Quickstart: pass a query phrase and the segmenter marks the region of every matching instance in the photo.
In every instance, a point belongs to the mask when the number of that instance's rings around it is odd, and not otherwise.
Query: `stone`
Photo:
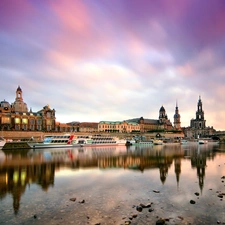
[[[75,202],[76,200],[76,198],[70,198],[70,202],[71,201]]]
[[[142,203],[139,205],[143,208],[147,208],[151,207],[151,203],[144,204]]]
[[[164,225],[165,224],[165,220],[161,219],[160,219],[156,221],[156,225]]]
[[[192,204],[193,204],[197,203],[193,200],[190,200],[191,205]]]
[[[142,207],[140,206],[136,206],[136,210],[140,212],[142,211]]]

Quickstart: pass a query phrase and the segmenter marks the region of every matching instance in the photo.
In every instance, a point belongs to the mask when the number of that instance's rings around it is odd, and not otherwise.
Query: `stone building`
[[[126,120],[128,122],[135,122],[139,124],[140,126],[140,132],[142,132],[142,133],[154,131],[154,132],[161,131],[166,131],[173,130],[173,128],[172,124],[168,118],[166,112],[165,108],[162,105],[159,111],[159,119],[151,119],[143,118],[143,117]]]
[[[28,110],[27,104],[23,101],[23,94],[22,90],[20,86],[19,85],[16,91],[16,96],[15,101],[11,104],[5,100],[0,102],[0,129],[3,130],[27,131],[51,131],[55,130],[55,110],[51,109],[49,105],[44,106],[40,111],[36,112],[32,112],[32,110]]]
[[[114,132],[125,133],[140,132],[140,127],[138,123],[129,121],[100,121],[98,125],[98,131],[101,132]]]
[[[181,115],[180,117],[178,106],[176,102],[175,112],[174,117],[174,130],[181,130],[181,123],[180,119]]]
[[[216,132],[211,125],[211,127],[206,127],[206,121],[204,115],[203,106],[200,95],[199,98],[197,105],[196,117],[195,119],[191,119],[190,124],[190,126],[184,129],[185,136],[189,138],[197,138],[206,137],[211,135],[215,133]]]

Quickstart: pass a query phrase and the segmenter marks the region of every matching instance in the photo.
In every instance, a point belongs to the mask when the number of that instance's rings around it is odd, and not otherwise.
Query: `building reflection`
[[[173,165],[177,185],[179,185],[180,177],[182,173],[181,169],[182,163],[182,159],[186,158],[190,161],[192,168],[196,169],[196,172],[198,177],[200,190],[203,190],[204,184],[206,161],[212,159],[215,155],[214,151],[208,150],[196,149],[196,146],[183,148],[181,145],[166,146],[153,146],[142,148],[137,146],[128,148],[124,147],[87,148],[60,149],[35,151],[13,153],[7,152],[4,153],[4,157],[0,161],[0,200],[6,197],[7,193],[12,195],[14,212],[17,214],[20,206],[21,197],[28,186],[35,183],[44,191],[48,191],[49,187],[54,186],[54,182],[55,172],[61,168],[59,167],[66,167],[74,169],[83,168],[122,168],[144,172],[145,170],[158,169],[160,179],[163,185],[165,183],[168,175],[169,168]]]

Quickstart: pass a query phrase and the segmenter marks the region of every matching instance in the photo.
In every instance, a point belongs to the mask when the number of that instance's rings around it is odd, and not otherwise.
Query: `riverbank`
[[[1,135],[0,136],[5,137],[3,138],[16,141],[19,140],[30,140],[31,138],[36,141],[41,141],[45,135],[56,135],[68,133],[70,132],[54,132],[28,131],[1,131]],[[80,132],[73,132],[73,134],[78,135],[87,135],[100,134],[104,135],[117,136],[122,139],[123,138],[131,138],[135,136],[142,136],[146,138],[147,140],[155,138],[157,134],[156,132],[152,133],[106,133],[102,133],[98,132],[94,133]],[[184,137],[183,133],[178,133],[162,132],[164,133],[159,133],[166,139],[171,139],[179,137],[182,138]]]

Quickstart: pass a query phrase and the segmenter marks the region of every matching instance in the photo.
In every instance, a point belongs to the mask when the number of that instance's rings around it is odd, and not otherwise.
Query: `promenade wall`
[[[32,138],[36,141],[41,141],[45,135],[53,135],[51,134],[57,135],[62,134],[64,133],[56,132],[42,132],[34,131],[36,132],[28,131],[1,131],[0,136],[4,137],[6,139],[18,140],[22,140],[24,139],[28,140]],[[136,134],[126,133],[96,133],[78,132],[74,132],[75,135],[88,135],[99,134],[113,136],[117,136],[121,138],[131,138],[134,136],[145,136],[147,140],[150,139],[155,138],[157,134],[157,133],[141,133]],[[159,134],[165,138],[169,138],[184,137],[184,134],[182,133],[168,133],[164,132]]]

